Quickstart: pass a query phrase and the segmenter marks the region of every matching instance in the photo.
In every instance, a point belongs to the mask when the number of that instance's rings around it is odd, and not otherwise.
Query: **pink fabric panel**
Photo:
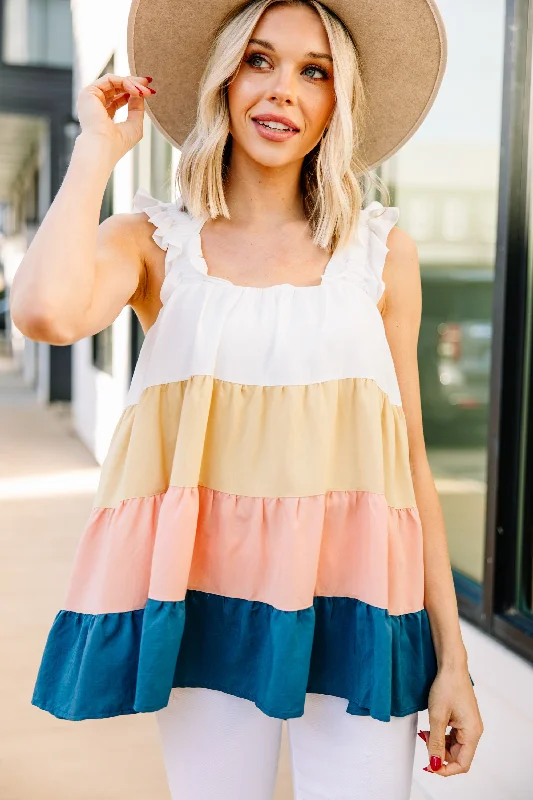
[[[422,552],[423,536],[417,509],[397,509],[388,507],[385,496],[369,492],[336,492],[328,494],[319,568],[315,595],[355,597],[371,605],[388,609],[392,615],[421,611],[424,601],[424,578]]]
[[[154,496],[125,500],[116,508],[93,509],[78,546],[64,605],[64,609],[93,614],[120,612],[143,608],[149,596],[161,600],[182,600],[185,596],[198,515],[198,489],[170,487],[168,491]]]
[[[233,597],[265,602],[279,609],[291,611],[310,607],[314,595],[353,597],[396,614],[419,611],[423,606],[422,531],[417,509],[389,509],[384,496],[366,492],[337,492],[300,498],[257,498],[228,494],[205,488],[169,488],[165,494],[123,501],[117,508],[95,509],[80,541],[64,608],[91,614],[125,611],[143,607],[148,596],[157,600],[174,601],[183,599],[187,588]]]
[[[406,509],[389,509],[389,609],[391,614],[401,614],[423,609],[424,604],[424,586],[423,541],[422,527],[417,507]]]
[[[123,501],[117,508],[96,508],[92,511],[79,543],[65,598],[64,609],[91,614],[119,612],[143,608],[148,596],[153,548],[160,509],[164,493],[150,497]]]
[[[324,494],[301,498],[259,498],[234,495],[201,488],[201,510],[189,583],[190,588],[218,594],[269,603],[278,609],[292,611],[312,606],[314,593],[324,516]]]
[[[165,601],[179,601],[184,599],[187,589],[199,513],[199,488],[180,488],[172,486],[167,491],[161,509],[157,534],[154,550],[149,596],[154,599]]]

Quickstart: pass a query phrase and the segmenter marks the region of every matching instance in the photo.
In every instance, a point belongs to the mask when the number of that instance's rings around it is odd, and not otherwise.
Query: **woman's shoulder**
[[[418,279],[420,269],[418,251],[416,243],[410,234],[406,231],[400,228],[394,227],[390,232],[387,241],[387,254],[386,261],[384,266],[385,280],[391,284],[396,282],[403,283],[409,279],[409,274]]]
[[[360,226],[366,229],[366,242],[371,254],[380,261],[386,257],[388,261],[410,259],[417,255],[417,246],[411,235],[404,229],[397,225],[400,213],[399,208],[395,206],[383,206],[379,201],[374,201],[362,210],[360,216]]]
[[[405,230],[394,225],[389,230],[385,240],[380,271],[380,285],[384,288],[380,299],[382,306],[393,307],[410,308],[410,303],[419,295],[421,278],[418,252],[416,243],[410,234]]]
[[[415,241],[407,231],[394,225],[389,234],[387,240],[387,245],[390,255],[390,259],[401,259],[406,257],[410,258],[417,254],[417,246]]]
[[[132,204],[132,210],[134,214],[142,212],[153,226],[151,237],[162,250],[166,251],[170,260],[181,253],[185,241],[201,227],[202,221],[192,215],[186,210],[180,197],[169,201],[157,199],[141,187],[135,193]]]
[[[362,223],[383,243],[387,245],[389,250],[400,256],[412,254],[416,247],[415,241],[407,231],[397,225],[400,215],[400,209],[396,206],[385,206],[378,201],[373,201],[362,210],[360,218]]]
[[[362,253],[361,257],[364,264],[364,278],[366,282],[367,289],[377,304],[383,303],[383,297],[388,279],[391,271],[398,272],[398,265],[407,262],[412,263],[416,255],[416,245],[410,234],[397,226],[401,210],[396,206],[385,206],[375,199],[360,212],[357,241]]]
[[[197,222],[186,210],[180,197],[173,200],[162,200],[155,197],[141,187],[135,193],[132,203],[132,213],[145,213],[150,222],[156,227],[155,237],[164,238],[165,234],[172,229],[177,228],[182,229],[184,233]],[[160,245],[164,244],[163,240]]]
[[[166,251],[173,247],[179,248],[190,232],[195,229],[195,220],[183,209],[180,198],[175,201],[165,201],[155,198],[143,189],[139,189],[134,196],[130,212],[116,212],[105,219],[100,225],[100,236],[102,241],[111,244],[119,243],[123,248],[134,246],[145,255],[158,249]]]
[[[384,206],[381,202],[374,200],[360,211],[359,223],[365,227],[381,241],[386,240],[388,234],[397,223],[401,212],[397,206]]]
[[[144,187],[139,187],[135,193],[132,202],[132,208],[134,212],[143,211],[153,213],[167,211],[178,214],[188,214],[180,196],[173,200],[162,200],[152,195]]]

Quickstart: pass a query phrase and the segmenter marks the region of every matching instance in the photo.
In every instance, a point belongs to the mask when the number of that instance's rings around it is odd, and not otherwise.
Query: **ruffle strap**
[[[385,288],[385,284],[382,278],[383,270],[387,254],[389,250],[386,243],[389,232],[397,222],[399,217],[399,209],[395,207],[385,207],[378,201],[372,201],[361,213],[360,220],[364,231],[366,242],[366,255],[365,288],[376,304],[381,297]]]
[[[142,186],[137,191],[133,199],[132,207],[134,212],[146,212],[150,222],[157,227],[151,236],[160,248],[167,252],[165,263],[165,274],[167,274],[173,261],[183,252],[184,244],[190,236],[198,230],[201,222],[192,217],[188,212],[180,210],[181,201],[179,197],[174,201],[161,201],[150,195]]]

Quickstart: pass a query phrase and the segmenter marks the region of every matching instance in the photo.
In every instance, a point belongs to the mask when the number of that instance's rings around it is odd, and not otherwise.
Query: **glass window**
[[[4,0],[3,7],[4,11],[3,26],[2,58],[4,62],[12,64],[39,64],[56,67],[71,68],[73,63],[73,42],[70,0]]]
[[[533,203],[531,203],[533,182],[533,106],[532,104],[529,125],[528,191],[529,197],[528,244],[528,255],[526,293],[526,316],[524,328],[524,376],[522,406],[522,434],[520,438],[521,451],[520,456],[519,500],[518,505],[518,526],[519,542],[518,551],[517,590],[514,605],[521,611],[531,615],[533,611],[533,508],[531,488],[533,484],[533,348],[532,342],[533,330],[533,248],[531,244],[533,240]],[[533,77],[529,91],[533,98]]]
[[[440,0],[439,4],[447,29],[449,44],[448,65],[443,84],[432,111],[414,137],[382,168],[382,174],[400,211],[399,226],[409,232],[416,241],[420,257],[423,305],[418,352],[424,428],[427,450],[445,518],[452,564],[460,581],[482,583],[484,564],[487,445],[492,329],[492,301],[497,215],[501,104],[505,19],[505,0],[486,0],[480,19],[478,0]]]

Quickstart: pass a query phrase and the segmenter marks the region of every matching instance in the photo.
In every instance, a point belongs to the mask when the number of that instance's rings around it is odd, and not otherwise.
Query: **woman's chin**
[[[248,142],[244,150],[249,158],[253,161],[265,167],[277,168],[289,165],[299,158],[298,154],[294,152],[294,148],[287,147],[287,143],[276,143],[268,142],[266,146],[262,146],[262,144],[252,143]]]

